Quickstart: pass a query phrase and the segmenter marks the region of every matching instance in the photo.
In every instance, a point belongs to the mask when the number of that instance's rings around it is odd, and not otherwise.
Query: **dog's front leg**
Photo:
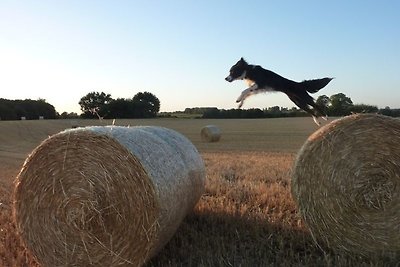
[[[246,89],[242,91],[241,95],[240,95],[236,101],[237,103],[241,102],[240,103],[238,107],[239,108],[241,108],[243,104],[245,99],[254,93],[255,90],[258,89],[258,86],[255,82],[253,85]]]
[[[244,101],[248,96],[250,92],[249,89],[244,89],[246,90],[243,90],[241,94],[236,101],[237,103],[241,102],[240,103],[238,106],[238,108],[241,108],[244,103]]]

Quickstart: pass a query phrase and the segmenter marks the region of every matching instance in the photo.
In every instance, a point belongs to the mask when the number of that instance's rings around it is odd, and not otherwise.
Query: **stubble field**
[[[188,215],[175,235],[163,250],[146,265],[150,266],[367,266],[392,266],[400,263],[392,259],[365,259],[354,256],[336,254],[330,251],[323,252],[315,245],[309,232],[299,216],[290,192],[290,173],[297,152],[309,135],[318,128],[310,118],[287,118],[283,119],[209,120],[191,119],[116,120],[116,125],[132,126],[141,125],[154,125],[167,127],[176,130],[189,138],[198,149],[204,160],[207,172],[206,191],[192,213]],[[39,266],[29,252],[24,250],[23,246],[16,233],[12,218],[12,199],[13,181],[28,154],[48,136],[75,125],[79,126],[94,125],[109,125],[112,121],[68,120],[40,121],[0,121],[0,266]],[[200,131],[202,127],[209,124],[217,125],[222,130],[222,140],[216,143],[203,143],[200,138]]]

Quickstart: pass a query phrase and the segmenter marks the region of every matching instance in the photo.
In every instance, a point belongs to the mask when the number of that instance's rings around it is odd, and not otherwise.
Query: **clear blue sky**
[[[236,108],[236,97],[247,87],[241,80],[230,84],[224,80],[230,67],[241,57],[294,80],[328,77],[337,77],[329,85],[313,97],[323,94],[330,95],[341,92],[352,98],[353,102],[400,108],[400,1],[183,1],[26,1],[2,0],[0,4],[0,98],[15,99],[34,99],[43,98],[55,106],[58,112],[80,112],[79,99],[91,91],[103,91],[111,94],[113,98],[130,98],[140,91],[148,91],[160,98],[162,111],[182,110],[187,107],[210,106],[221,108]],[[249,98],[243,108],[263,108],[275,105],[293,107],[291,103],[283,93],[269,93]]]

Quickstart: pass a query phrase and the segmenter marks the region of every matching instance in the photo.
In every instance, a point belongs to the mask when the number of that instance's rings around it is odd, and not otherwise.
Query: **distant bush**
[[[57,113],[54,107],[43,99],[35,100],[28,99],[22,100],[11,100],[0,98],[0,120],[18,120],[24,117],[29,120],[38,119],[42,117],[45,119],[54,119],[57,117]]]
[[[61,113],[58,117],[61,119],[75,119],[79,118],[79,115],[77,113],[73,112],[69,113],[68,112],[65,112]]]

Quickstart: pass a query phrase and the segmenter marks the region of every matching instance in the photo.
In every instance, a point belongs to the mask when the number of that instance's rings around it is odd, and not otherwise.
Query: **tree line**
[[[240,109],[219,109],[214,107],[204,108],[190,108],[184,110],[189,114],[195,114],[193,113],[201,114],[201,118],[266,118],[289,117],[296,117],[309,116],[307,113],[295,107],[289,109],[284,107],[274,106],[269,108],[261,109],[257,108],[244,110]],[[400,117],[400,109],[392,109],[388,106],[380,110],[377,106],[364,104],[354,104],[351,98],[342,93],[338,93],[331,96],[322,95],[317,98],[316,103],[325,111],[328,116],[345,116],[354,113],[377,113],[388,116],[396,117]]]
[[[110,94],[102,92],[90,92],[81,98],[79,102],[82,114],[64,112],[60,114],[55,110],[54,106],[48,103],[44,99],[34,100],[29,99],[21,100],[10,100],[0,98],[0,120],[18,120],[22,118],[30,120],[42,117],[46,119],[67,118],[104,118],[108,119],[117,118],[151,118],[159,116],[160,102],[158,98],[153,94],[149,92],[140,92],[136,94],[131,98],[121,98],[113,99]],[[181,113],[194,115],[202,118],[266,118],[289,117],[296,117],[309,116],[305,112],[295,107],[291,108],[273,106],[263,109],[256,108],[248,109],[219,109],[215,107],[201,107],[187,108]],[[342,93],[338,93],[331,96],[322,95],[317,98],[316,103],[330,116],[343,116],[355,113],[377,113],[394,117],[400,117],[400,109],[392,109],[388,107],[381,109],[374,105],[358,104],[354,104],[351,98]],[[173,116],[172,114],[164,113],[163,117]]]
[[[43,118],[46,119],[57,119],[82,118],[149,118],[156,117],[160,108],[160,101],[156,96],[148,92],[140,92],[136,94],[131,98],[121,98],[113,99],[110,94],[102,92],[91,92],[81,98],[79,102],[82,112],[79,116],[75,111],[70,113],[64,112],[60,114],[55,110],[54,106],[48,103],[44,99],[34,100],[29,99],[21,100],[11,100],[0,98],[0,120],[17,120],[24,119],[31,120]]]

